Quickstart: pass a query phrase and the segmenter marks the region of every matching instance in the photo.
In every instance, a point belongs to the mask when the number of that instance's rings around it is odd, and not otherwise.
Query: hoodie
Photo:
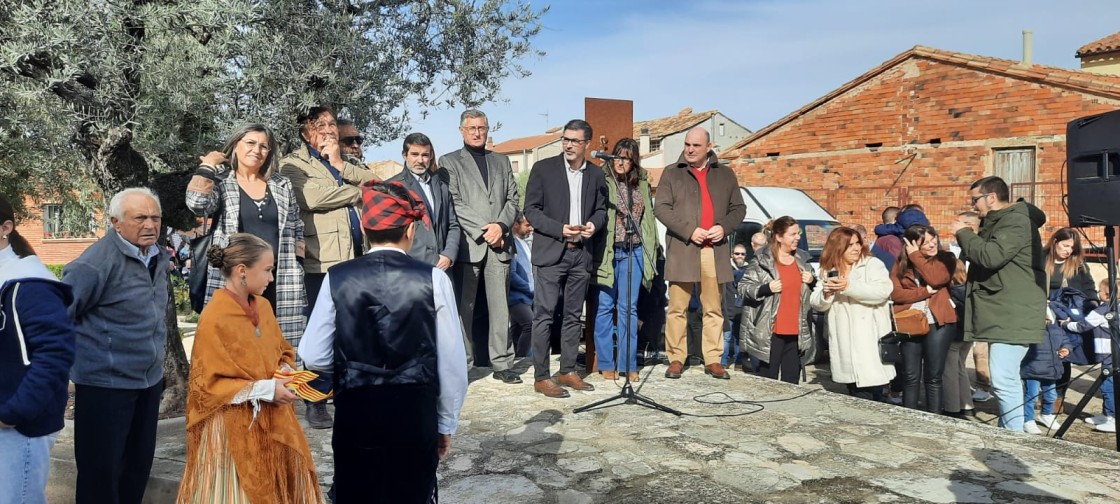
[[[70,288],[60,282],[34,255],[19,258],[10,246],[0,250],[0,322],[0,382],[0,422],[13,426],[17,432],[28,437],[38,437],[58,431],[63,427],[63,413],[67,400],[68,373],[74,358],[74,328],[67,315],[67,306],[72,299]]]

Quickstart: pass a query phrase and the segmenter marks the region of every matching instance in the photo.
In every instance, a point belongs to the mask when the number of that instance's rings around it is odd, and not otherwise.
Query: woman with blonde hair
[[[889,300],[893,287],[888,271],[880,260],[871,256],[858,232],[849,228],[840,227],[832,230],[822,251],[820,267],[826,279],[818,283],[810,298],[812,309],[827,313],[827,329],[829,341],[830,368],[833,382],[847,385],[849,395],[870,400],[878,400],[882,389],[896,374],[894,366],[882,363],[878,347],[879,338],[892,330]]]
[[[299,397],[287,386],[291,379],[275,377],[291,373],[294,367],[295,351],[282,336],[280,327],[267,299],[262,296],[273,278],[274,255],[270,246],[261,238],[245,233],[230,235],[227,247],[211,246],[207,254],[211,265],[220,271],[225,281],[201,313],[193,347],[187,406],[187,461],[177,499],[180,504],[193,503],[322,503],[323,499],[308,444],[291,403]]]
[[[815,350],[808,322],[809,298],[815,278],[813,270],[808,264],[809,254],[797,248],[801,233],[798,223],[791,216],[782,216],[767,224],[766,229],[770,237],[770,245],[757,251],[757,255],[749,263],[738,288],[745,302],[741,325],[741,348],[761,361],[760,375],[797,384],[804,363],[812,358]]]

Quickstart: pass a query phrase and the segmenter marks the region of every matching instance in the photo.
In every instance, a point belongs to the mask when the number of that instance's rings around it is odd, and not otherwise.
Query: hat
[[[393,229],[405,226],[415,221],[423,221],[426,227],[430,229],[430,220],[421,198],[398,181],[385,182],[372,180],[361,184],[363,205],[362,214],[362,224],[363,228],[374,231]],[[379,187],[395,186],[412,196],[412,201],[398,197],[390,193],[381,191]]]

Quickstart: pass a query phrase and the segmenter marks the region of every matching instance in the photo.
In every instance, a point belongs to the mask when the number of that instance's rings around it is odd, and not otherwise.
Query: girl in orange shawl
[[[321,504],[323,500],[308,444],[291,404],[298,396],[286,386],[290,379],[273,377],[276,371],[290,371],[294,366],[294,350],[283,338],[277,320],[262,293],[273,279],[274,260],[270,245],[254,235],[240,233],[231,235],[228,247],[211,246],[207,257],[226,279],[225,287],[217,291],[201,314],[194,344],[189,384],[187,420],[187,463],[178,494],[178,503]]]

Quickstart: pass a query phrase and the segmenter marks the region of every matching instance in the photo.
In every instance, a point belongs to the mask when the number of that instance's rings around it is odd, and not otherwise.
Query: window
[[[44,227],[44,238],[51,238],[60,237],[62,230],[62,205],[56,204],[48,204],[42,206],[42,219]]]
[[[1036,179],[1035,150],[1031,148],[1024,148],[1002,149],[994,151],[994,174],[1007,182],[1010,188],[1011,202],[1021,197],[1029,201],[1034,201],[1034,183]]]
[[[519,172],[519,161],[515,160],[514,159],[511,163],[512,172],[517,173]]]
[[[661,148],[661,139],[651,139],[650,142],[650,152],[655,152],[660,150]]]

